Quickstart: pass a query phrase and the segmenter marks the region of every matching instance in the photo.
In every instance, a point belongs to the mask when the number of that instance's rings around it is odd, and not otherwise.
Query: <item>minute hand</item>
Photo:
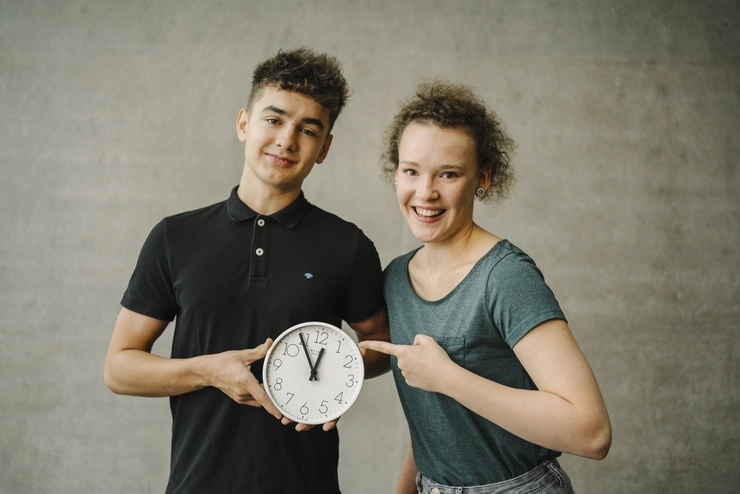
[[[310,373],[309,380],[311,381],[315,379],[315,369],[309,354],[306,343],[304,341],[303,337],[303,333],[299,333],[299,337],[305,354],[309,364],[310,369]]]

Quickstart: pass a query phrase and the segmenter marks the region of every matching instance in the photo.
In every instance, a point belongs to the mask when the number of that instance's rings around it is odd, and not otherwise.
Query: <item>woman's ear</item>
[[[477,186],[482,188],[488,190],[491,184],[492,174],[492,170],[490,165],[484,165],[479,169],[478,173]]]

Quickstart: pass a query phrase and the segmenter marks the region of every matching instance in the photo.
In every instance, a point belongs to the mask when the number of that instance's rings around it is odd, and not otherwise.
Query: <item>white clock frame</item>
[[[364,379],[364,365],[361,353],[357,345],[349,335],[337,327],[327,323],[313,321],[298,324],[289,328],[276,338],[265,356],[263,367],[263,383],[267,396],[283,415],[296,422],[312,425],[322,424],[339,418],[353,405],[360,393]],[[306,352],[302,346],[300,334],[304,334]],[[315,366],[315,379],[312,379],[311,365]],[[306,354],[310,355],[310,364]]]

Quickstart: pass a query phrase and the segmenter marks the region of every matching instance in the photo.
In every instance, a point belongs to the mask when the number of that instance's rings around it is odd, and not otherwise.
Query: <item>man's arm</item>
[[[390,334],[387,310],[385,305],[371,317],[363,321],[349,323],[349,326],[356,331],[359,341],[374,340],[390,342]],[[390,370],[390,356],[377,351],[361,349],[363,356],[365,368],[365,378],[372,378],[384,374]]]
[[[174,396],[198,390],[208,386],[216,387],[240,404],[264,408],[279,420],[282,416],[270,401],[250,369],[252,363],[263,358],[272,343],[271,339],[254,349],[232,351],[183,359],[164,358],[151,353],[152,346],[165,330],[169,322],[153,318],[122,308],[117,319],[105,363],[104,377],[106,385],[114,392],[118,394],[152,397]]]

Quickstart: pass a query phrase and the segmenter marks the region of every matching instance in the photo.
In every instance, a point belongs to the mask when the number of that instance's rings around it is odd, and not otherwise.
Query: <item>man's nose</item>
[[[297,141],[295,135],[295,130],[292,126],[286,125],[279,131],[276,137],[275,142],[278,146],[289,151],[294,151],[297,145]]]

